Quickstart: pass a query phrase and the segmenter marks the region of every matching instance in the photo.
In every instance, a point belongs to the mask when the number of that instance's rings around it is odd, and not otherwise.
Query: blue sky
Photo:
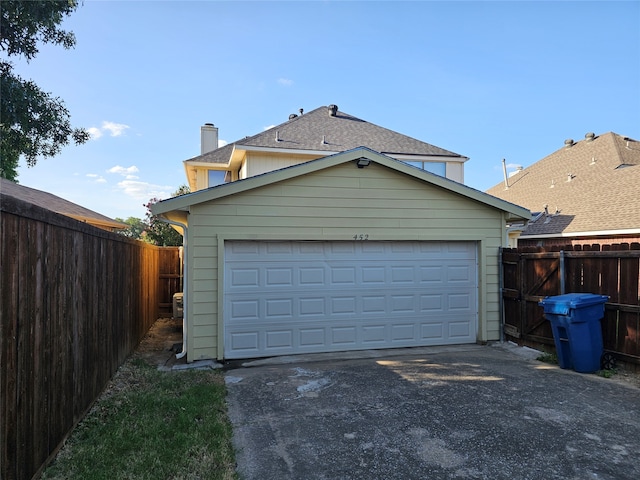
[[[85,145],[67,147],[56,158],[41,160],[32,169],[21,164],[18,181],[23,185],[47,191],[112,217],[144,217],[146,201],[153,197],[166,198],[186,181],[182,161],[200,154],[200,125],[212,121],[219,129],[220,140],[231,142],[288,120],[289,114],[335,103],[346,113],[466,156],[465,184],[484,191],[502,180],[501,160],[526,167],[562,147],[565,139],[581,140],[588,131],[600,134],[611,131],[640,140],[640,1],[555,1],[341,2],[87,1],[63,25],[76,34],[76,49],[45,46],[31,63],[15,62],[17,73],[64,100],[75,126],[91,129],[95,137]]]

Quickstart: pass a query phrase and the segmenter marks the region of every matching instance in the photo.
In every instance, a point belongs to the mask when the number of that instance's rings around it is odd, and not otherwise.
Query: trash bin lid
[[[597,304],[604,304],[609,300],[609,296],[587,293],[572,293],[562,295],[546,297],[538,303],[544,308],[544,313],[567,315],[571,309],[576,309],[588,307]]]

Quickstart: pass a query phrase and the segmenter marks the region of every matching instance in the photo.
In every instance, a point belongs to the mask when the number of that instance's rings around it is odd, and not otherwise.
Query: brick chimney
[[[211,123],[205,123],[201,128],[201,155],[212,151],[218,148],[218,128]]]

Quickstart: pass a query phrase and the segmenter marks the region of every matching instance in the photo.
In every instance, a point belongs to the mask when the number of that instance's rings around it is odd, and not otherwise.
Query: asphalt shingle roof
[[[127,228],[126,224],[119,222],[101,214],[64,199],[53,194],[21,185],[0,177],[0,192],[5,195],[30,203],[57,213],[63,215],[97,226],[119,229]]]
[[[246,146],[250,147],[335,152],[340,152],[363,146],[387,155],[402,154],[407,155],[453,157],[466,160],[466,157],[413,138],[376,125],[338,110],[335,116],[331,116],[327,107],[320,107],[251,137],[247,137],[205,154],[189,159],[193,161],[215,163],[228,163],[235,144],[240,148]]]
[[[610,132],[591,139],[587,138],[560,149],[509,178],[509,188],[505,189],[504,182],[494,185],[487,193],[527,208],[533,212],[544,212],[546,205],[549,215],[543,214],[535,221],[531,221],[521,236],[542,235],[577,234],[581,232],[593,232],[640,229],[640,203],[637,198],[640,191],[640,142]]]

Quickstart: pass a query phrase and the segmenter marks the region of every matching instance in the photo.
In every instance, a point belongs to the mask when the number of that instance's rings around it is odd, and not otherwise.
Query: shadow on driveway
[[[525,358],[501,346],[478,345],[366,352],[345,360],[340,354],[293,357],[256,362],[252,366],[230,370],[225,373],[228,390],[229,415],[233,425],[239,473],[244,480],[293,479],[513,479],[638,480],[640,474],[640,390],[593,375],[575,373]]]

